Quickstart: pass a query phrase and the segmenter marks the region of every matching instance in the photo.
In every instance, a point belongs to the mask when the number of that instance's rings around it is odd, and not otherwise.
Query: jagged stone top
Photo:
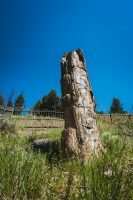
[[[83,71],[86,71],[88,82],[89,86],[89,90],[92,91],[92,89],[88,76],[88,74],[86,66],[87,66],[86,63],[83,52],[83,49],[82,51],[79,47],[79,49],[72,51],[69,52],[64,54],[61,61],[61,67],[62,65],[61,73],[64,74],[70,73],[71,69],[74,67],[79,67],[83,69],[85,70]]]
[[[62,58],[61,63],[67,62],[67,61],[72,59],[74,56],[76,58],[77,56],[77,60],[78,59],[82,62],[83,62],[84,65],[86,63],[85,60],[83,52],[80,48],[74,51],[71,51],[65,54],[64,55]]]

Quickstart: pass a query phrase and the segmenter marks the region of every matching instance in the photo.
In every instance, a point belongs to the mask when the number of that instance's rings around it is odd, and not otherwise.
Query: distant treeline
[[[34,106],[35,107],[32,109],[37,110],[43,111],[44,109],[55,110],[62,110],[61,101],[61,99],[57,94],[55,90],[51,90],[48,94],[48,95],[43,96],[41,100],[38,100]]]
[[[33,110],[43,111],[44,109],[55,110],[62,110],[61,103],[61,98],[58,96],[56,91],[55,90],[51,90],[48,94],[43,96],[42,99],[38,100],[33,107]],[[14,102],[13,102],[12,98],[13,100],[13,93],[10,94],[7,100],[8,101],[5,101],[4,97],[1,92],[0,97],[0,106],[13,107],[17,110],[19,108],[20,110],[26,106],[26,103],[23,92],[21,92],[16,98]]]
[[[108,113],[112,113],[117,114],[118,113],[119,114],[123,114],[127,113],[124,109],[122,104],[119,98],[113,98],[112,101],[110,108]],[[104,114],[104,112],[102,111],[96,111],[97,114]]]
[[[44,109],[53,110],[58,110],[62,111],[63,110],[62,108],[61,101],[61,97],[58,96],[56,90],[51,90],[48,94],[43,96],[41,99],[37,100],[37,101],[33,107],[33,110],[43,111]],[[14,102],[13,103],[12,97],[13,99],[13,95],[12,91],[8,98],[6,102],[1,92],[0,95],[0,106],[4,106],[4,105],[8,107],[20,108],[20,110],[25,107],[26,103],[23,92],[20,93],[16,98]],[[109,113],[117,113],[122,114],[127,113],[124,109],[122,104],[119,98],[113,98],[112,101],[110,108],[108,112]],[[102,111],[96,111],[96,113],[101,114],[105,113]],[[17,114],[19,114],[18,112]]]

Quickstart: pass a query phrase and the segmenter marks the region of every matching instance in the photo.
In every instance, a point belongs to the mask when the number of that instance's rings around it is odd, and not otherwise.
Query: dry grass
[[[112,124],[102,121],[98,122],[101,132],[102,139],[107,147],[107,151],[98,159],[94,158],[93,162],[86,165],[80,160],[72,160],[65,162],[59,160],[57,155],[51,157],[51,162],[47,159],[50,152],[44,154],[33,151],[29,136],[22,136],[10,134],[2,135],[0,137],[0,199],[3,200],[65,200],[72,200],[76,199],[83,200],[133,200],[133,191],[132,187],[133,183],[133,140],[131,135],[130,138],[126,132],[133,131],[132,123],[129,122]],[[55,132],[53,131],[46,134],[33,134],[33,139],[41,137],[41,138],[50,137],[57,141],[61,140],[60,139],[61,130],[59,129]]]

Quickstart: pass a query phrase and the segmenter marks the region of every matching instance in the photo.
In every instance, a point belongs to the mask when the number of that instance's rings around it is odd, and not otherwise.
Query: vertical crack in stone
[[[62,104],[64,109],[65,117],[65,129],[62,134],[61,142],[61,146],[62,154],[66,157],[71,157],[79,155],[80,156],[90,156],[94,153],[97,154],[102,149],[102,145],[100,139],[99,133],[96,122],[96,115],[94,111],[95,109],[95,102],[93,94],[92,89],[88,76],[87,71],[86,64],[83,53],[79,48],[78,50],[71,52],[64,55],[61,62],[61,77],[62,99]]]

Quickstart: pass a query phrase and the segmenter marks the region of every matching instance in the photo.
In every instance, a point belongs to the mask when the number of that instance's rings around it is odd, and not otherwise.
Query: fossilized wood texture
[[[62,98],[62,104],[64,109],[65,117],[65,128],[62,133],[61,144],[62,155],[64,156],[71,157],[79,155],[84,156],[90,156],[94,153],[98,153],[102,148],[102,147],[96,122],[96,115],[94,111],[95,107],[95,102],[92,90],[88,76],[87,72],[86,63],[84,58],[83,53],[79,48],[78,50],[65,54],[62,59],[61,64],[61,76]]]

